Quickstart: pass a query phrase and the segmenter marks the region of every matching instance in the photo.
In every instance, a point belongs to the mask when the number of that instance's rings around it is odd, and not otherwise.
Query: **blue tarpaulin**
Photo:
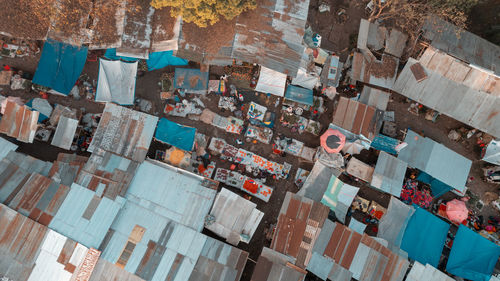
[[[435,178],[424,172],[420,172],[420,173],[417,178],[417,180],[421,181],[430,185],[431,187],[433,197],[439,197],[446,193],[447,192],[453,189],[452,187],[440,181]]]
[[[104,57],[111,60],[122,60],[128,62],[134,62],[140,60],[137,58],[123,56],[120,56],[116,55],[116,50],[115,48],[111,48],[106,50]]]
[[[454,240],[447,264],[446,269],[448,272],[457,276],[475,281],[486,281],[490,280],[494,267],[500,256],[500,247],[494,243],[490,241],[463,225],[460,225]]]
[[[201,72],[200,69],[180,68],[176,68],[175,71],[174,84],[174,88],[179,89],[184,89],[188,91],[204,91],[208,89],[208,83],[209,81],[208,72]]]
[[[415,211],[409,221],[404,233],[401,245],[401,249],[408,253],[408,257],[423,264],[429,263],[431,266],[437,267],[440,259],[450,225],[427,211],[414,204]]]
[[[191,151],[193,148],[196,130],[195,128],[184,126],[174,122],[170,121],[165,118],[161,118],[158,123],[155,135],[155,138],[160,141],[171,145],[183,150],[187,151]]]
[[[400,141],[396,139],[383,135],[377,135],[373,140],[371,144],[371,147],[377,150],[385,151],[386,152],[392,154],[397,155],[398,151],[397,152],[396,148],[400,143]]]
[[[163,52],[156,52],[148,54],[150,59],[146,60],[148,68],[150,71],[163,68],[169,66],[183,66],[188,64],[188,61],[184,59],[173,56],[173,51],[165,51]],[[107,49],[105,53],[105,58],[112,60],[122,60],[128,62],[134,62],[140,59],[129,57],[116,55],[116,49],[112,48],[113,49]]]
[[[42,54],[35,74],[33,79],[33,83],[51,88],[58,92],[67,95],[71,90],[80,76],[86,61],[88,51],[86,47],[78,47],[56,41],[48,38],[44,44]]]
[[[292,101],[311,106],[313,105],[313,91],[309,89],[304,88],[292,85],[288,85],[288,86],[285,93],[285,98],[288,100]]]
[[[157,52],[151,53],[149,54],[149,58],[147,61],[148,70],[154,70],[163,68],[169,66],[183,66],[188,64],[188,61],[184,59],[177,57],[173,55],[173,51],[165,51],[163,52]]]

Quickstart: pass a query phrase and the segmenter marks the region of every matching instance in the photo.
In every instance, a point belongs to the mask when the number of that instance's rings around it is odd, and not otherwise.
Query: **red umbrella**
[[[448,202],[446,205],[446,214],[449,220],[453,222],[459,223],[459,224],[466,220],[468,216],[468,210],[464,202],[456,199],[452,199],[454,200]]]
[[[328,129],[321,137],[320,140],[321,146],[329,153],[337,153],[341,151],[345,144],[345,137],[340,131],[332,129]]]

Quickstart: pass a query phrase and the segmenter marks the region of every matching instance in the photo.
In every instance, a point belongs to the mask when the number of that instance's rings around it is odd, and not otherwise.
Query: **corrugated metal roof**
[[[387,107],[391,94],[388,92],[383,91],[379,89],[374,88],[365,85],[363,88],[359,101],[360,102],[369,106],[371,106],[383,111],[386,111]]]
[[[47,176],[58,182],[62,183],[61,184],[69,186],[75,181],[81,170],[87,161],[89,157],[80,156],[75,154],[71,154],[59,153],[56,161],[54,161],[52,167],[49,172]]]
[[[218,193],[213,206],[210,212],[210,215],[214,216],[215,221],[210,224],[205,224],[205,227],[222,237],[229,243],[237,246],[240,241],[247,243],[249,243],[253,235],[264,215],[264,213],[258,210],[256,204],[224,188]]]
[[[295,77],[300,66],[300,63],[304,48],[302,44],[302,39],[308,14],[309,0],[299,1],[273,0],[259,3],[256,9],[242,13],[237,19],[236,32],[234,39],[232,57],[238,60],[257,63],[279,72]]]
[[[387,54],[382,54],[381,60],[379,60],[368,50],[362,50],[362,53],[358,52],[354,52],[351,69],[348,73],[349,77],[355,82],[357,81],[389,89],[393,86],[396,79],[397,71],[399,63],[399,59]]]
[[[437,17],[430,17],[425,23],[422,29],[424,32],[423,37],[431,41],[431,45],[460,59],[467,62],[493,71],[498,75],[500,74],[500,47],[474,34],[459,28]]]
[[[410,58],[398,78],[392,89],[397,92],[428,107],[432,108],[457,120],[494,136],[500,137],[500,98],[500,78],[490,75],[484,72],[466,65],[451,57],[435,51],[428,49],[422,57],[420,61],[428,77],[419,83],[411,71],[410,67],[419,62]]]
[[[64,235],[89,247],[98,248],[101,243],[104,239],[111,225],[126,200],[118,196],[114,201],[106,197],[99,197],[96,192],[73,183],[70,190],[56,215],[53,218],[49,225],[50,228]]]
[[[406,45],[406,43],[408,36],[397,30],[393,29],[389,32],[386,28],[376,23],[363,19],[361,19],[360,24],[358,35],[357,48],[360,49],[369,49],[377,51],[385,47],[384,52],[394,56],[400,58]]]
[[[318,161],[316,161],[312,169],[300,190],[297,193],[297,195],[306,197],[318,202],[320,201],[327,188],[332,175],[339,176],[340,172],[337,170],[329,167],[325,165]]]
[[[88,281],[143,281],[143,279],[127,271],[126,271],[119,267],[101,258],[100,258],[97,263]]]
[[[97,129],[87,151],[92,152],[98,148],[141,162],[145,159],[150,144],[158,121],[158,117],[136,111],[110,103],[107,103]]]
[[[49,121],[52,126],[56,126],[58,124],[61,117],[62,116],[73,119],[79,119],[77,116],[77,110],[73,108],[68,107],[58,104],[56,104],[54,109],[51,114],[50,117]]]
[[[30,111],[27,106],[21,105],[9,100],[7,100],[5,111],[0,121],[0,132],[15,138],[20,141],[28,143],[32,143],[36,132],[39,113],[38,111]]]
[[[378,158],[373,175],[371,182],[371,186],[395,196],[398,197],[401,195],[401,191],[407,167],[407,163],[383,151],[381,151]]]
[[[78,120],[68,118],[64,116],[60,116],[58,124],[55,133],[52,140],[51,145],[53,145],[64,149],[69,150],[73,142],[76,131],[78,124]]]
[[[133,57],[144,59],[148,59],[149,55],[149,50],[151,43],[152,26],[153,16],[155,10],[147,0],[130,0],[126,2],[125,15],[121,45],[117,50],[117,55]]]
[[[375,108],[353,100],[341,96],[335,112],[332,123],[335,125],[347,130],[354,134],[363,136],[369,139],[373,139],[378,133],[382,124],[383,112]]]
[[[0,160],[4,158],[10,151],[15,151],[18,147],[19,146],[8,141],[2,137],[0,137]]]
[[[426,173],[444,183],[460,191],[464,190],[465,186],[472,163],[472,161],[440,144],[429,138],[423,137],[408,129],[405,141],[408,145],[399,152],[398,159],[406,162],[410,166],[418,169]]]
[[[271,245],[271,249],[294,258],[294,264],[302,268],[306,267],[311,256],[312,248],[327,216],[329,212],[329,208],[321,204],[310,199],[287,192],[280,211],[276,228]]]
[[[140,165],[127,192],[126,197],[128,201],[142,205],[146,203],[156,208],[162,215],[171,220],[182,224],[199,231],[203,230],[205,216],[208,214],[216,195],[217,191],[213,189],[206,187],[204,178],[158,161],[148,159]]]
[[[430,281],[454,281],[454,279],[429,264],[424,265],[416,261],[415,261],[412,267],[407,276],[406,281],[419,281],[423,280]]]
[[[307,272],[303,270],[292,265],[290,258],[285,255],[279,253],[266,247],[264,247],[261,254],[258,259],[251,278],[251,281],[304,281]]]

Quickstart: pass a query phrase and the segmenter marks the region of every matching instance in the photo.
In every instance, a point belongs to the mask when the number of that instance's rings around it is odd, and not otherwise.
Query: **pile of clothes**
[[[425,209],[430,208],[433,198],[429,189],[419,187],[419,184],[416,180],[408,179],[403,186],[400,197],[403,202],[407,204],[412,204],[412,203],[416,204]]]

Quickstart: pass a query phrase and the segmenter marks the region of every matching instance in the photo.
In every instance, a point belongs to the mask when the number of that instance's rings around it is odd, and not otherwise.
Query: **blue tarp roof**
[[[405,231],[401,245],[401,249],[408,253],[408,257],[424,264],[428,263],[437,268],[442,252],[450,225],[427,211],[414,204],[415,211],[409,221]]]
[[[400,144],[399,140],[383,135],[380,135],[380,134],[375,137],[371,143],[371,147],[377,150],[385,151],[386,152],[392,154],[397,155],[398,151],[397,153],[396,147]]]
[[[313,104],[313,91],[310,89],[303,88],[298,86],[290,85],[288,85],[288,86],[285,93],[285,98],[289,100],[308,105],[312,106]]]
[[[491,275],[500,255],[500,247],[478,234],[463,225],[460,225],[457,234],[456,234],[446,268],[448,272],[457,276],[475,281],[486,281],[490,280]]]
[[[447,192],[453,189],[452,187],[440,181],[435,178],[424,172],[420,172],[420,173],[417,178],[417,180],[421,181],[430,185],[431,186],[432,194],[435,197],[439,197],[446,193]]]
[[[88,51],[86,47],[78,47],[56,41],[52,39],[47,39],[44,44],[42,54],[35,74],[33,79],[33,83],[48,87],[56,91],[66,95],[70,92],[78,79],[82,71],[86,61]]]
[[[191,151],[193,148],[195,136],[196,129],[191,127],[184,126],[174,122],[170,121],[165,118],[161,118],[158,123],[155,135],[156,139],[186,151]]]
[[[208,72],[201,72],[200,69],[176,68],[175,71],[174,84],[174,88],[180,88],[188,90],[196,91],[200,91],[207,90],[209,81]]]
[[[188,64],[188,61],[184,59],[173,56],[173,51],[165,51],[163,52],[155,52],[149,54],[149,59],[145,61],[147,62],[148,70],[154,70],[163,68],[167,66],[183,66]],[[130,57],[122,56],[116,56],[116,48],[107,49],[105,53],[105,58],[112,60],[121,60],[129,62],[134,62],[140,59]]]
[[[188,60],[183,59],[175,56],[173,55],[173,51],[165,51],[163,52],[157,52],[151,53],[149,54],[149,58],[147,61],[148,70],[154,70],[163,68],[169,66],[183,66],[188,64]]]

